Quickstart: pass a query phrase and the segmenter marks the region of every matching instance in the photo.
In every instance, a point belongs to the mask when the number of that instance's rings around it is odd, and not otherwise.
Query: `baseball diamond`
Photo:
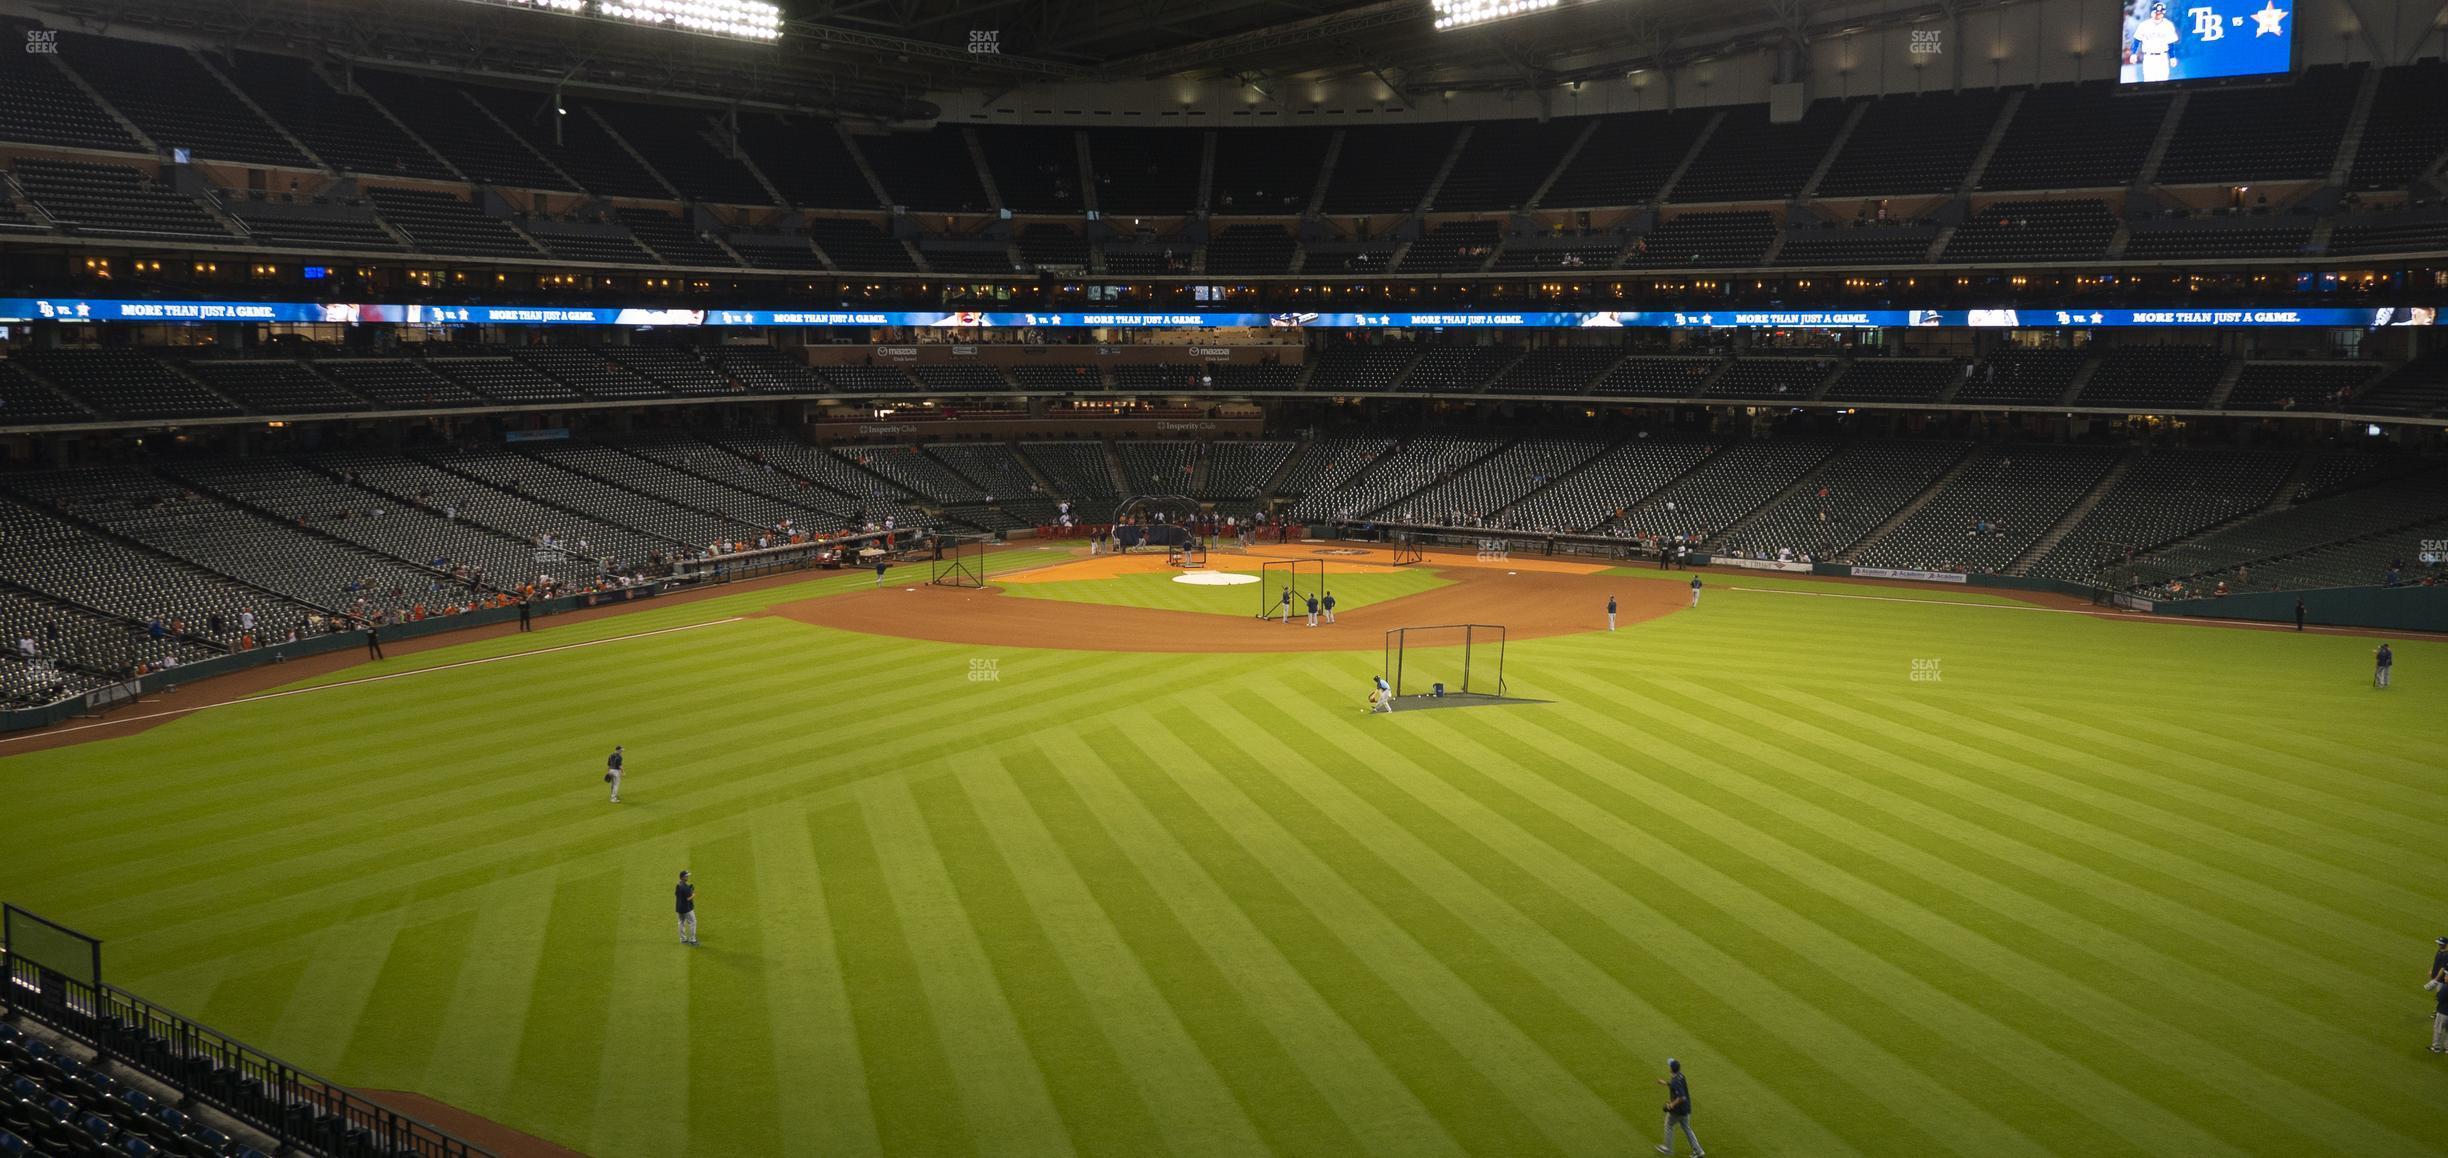
[[[0,1158],[2252,1158],[2448,1155],[2448,63],[2441,0],[2047,0],[1952,5],[1665,0],[418,0],[20,0],[0,52]]]

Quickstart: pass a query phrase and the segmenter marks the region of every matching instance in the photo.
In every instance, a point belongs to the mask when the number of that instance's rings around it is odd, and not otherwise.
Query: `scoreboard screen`
[[[2127,85],[2287,72],[2292,66],[2296,0],[2126,0],[2123,16],[2120,79]]]

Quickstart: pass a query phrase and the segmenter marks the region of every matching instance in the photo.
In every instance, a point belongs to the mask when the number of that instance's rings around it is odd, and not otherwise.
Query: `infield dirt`
[[[1383,645],[1382,631],[1398,627],[1469,623],[1502,625],[1514,640],[1605,630],[1605,604],[1611,595],[1619,601],[1619,623],[1626,625],[1666,614],[1688,604],[1688,591],[1677,583],[1633,582],[1601,575],[1454,565],[1434,568],[1446,586],[1342,612],[1335,625],[1307,628],[1305,615],[1295,614],[1291,623],[1202,613],[1006,596],[996,588],[887,587],[777,605],[770,614],[841,630],[938,642],[1075,650],[1195,653],[1377,650]]]

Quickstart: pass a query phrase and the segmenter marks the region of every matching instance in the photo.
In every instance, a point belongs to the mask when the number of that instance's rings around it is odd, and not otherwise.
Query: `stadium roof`
[[[1554,9],[1475,28],[1438,32],[1426,0],[781,0],[789,23],[776,44],[737,42],[450,0],[2,0],[0,12],[36,15],[56,26],[192,37],[209,42],[538,83],[610,86],[674,95],[768,102],[885,119],[930,117],[924,93],[1001,92],[1044,83],[1089,83],[1191,76],[1267,80],[1375,76],[1402,101],[1429,90],[1534,90],[1725,55],[1800,45],[1821,36],[1934,19],[2027,0],[1944,0],[1805,4],[1800,0],[1566,0]],[[972,51],[975,34],[991,34],[992,51]]]

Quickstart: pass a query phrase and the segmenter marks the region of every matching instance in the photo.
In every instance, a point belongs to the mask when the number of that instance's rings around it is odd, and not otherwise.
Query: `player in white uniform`
[[[2170,77],[2170,49],[2181,39],[2178,30],[2167,14],[2165,2],[2156,2],[2151,5],[2150,15],[2137,26],[2133,35],[2133,48],[2140,66],[2140,80],[2146,83],[2167,81]]]

